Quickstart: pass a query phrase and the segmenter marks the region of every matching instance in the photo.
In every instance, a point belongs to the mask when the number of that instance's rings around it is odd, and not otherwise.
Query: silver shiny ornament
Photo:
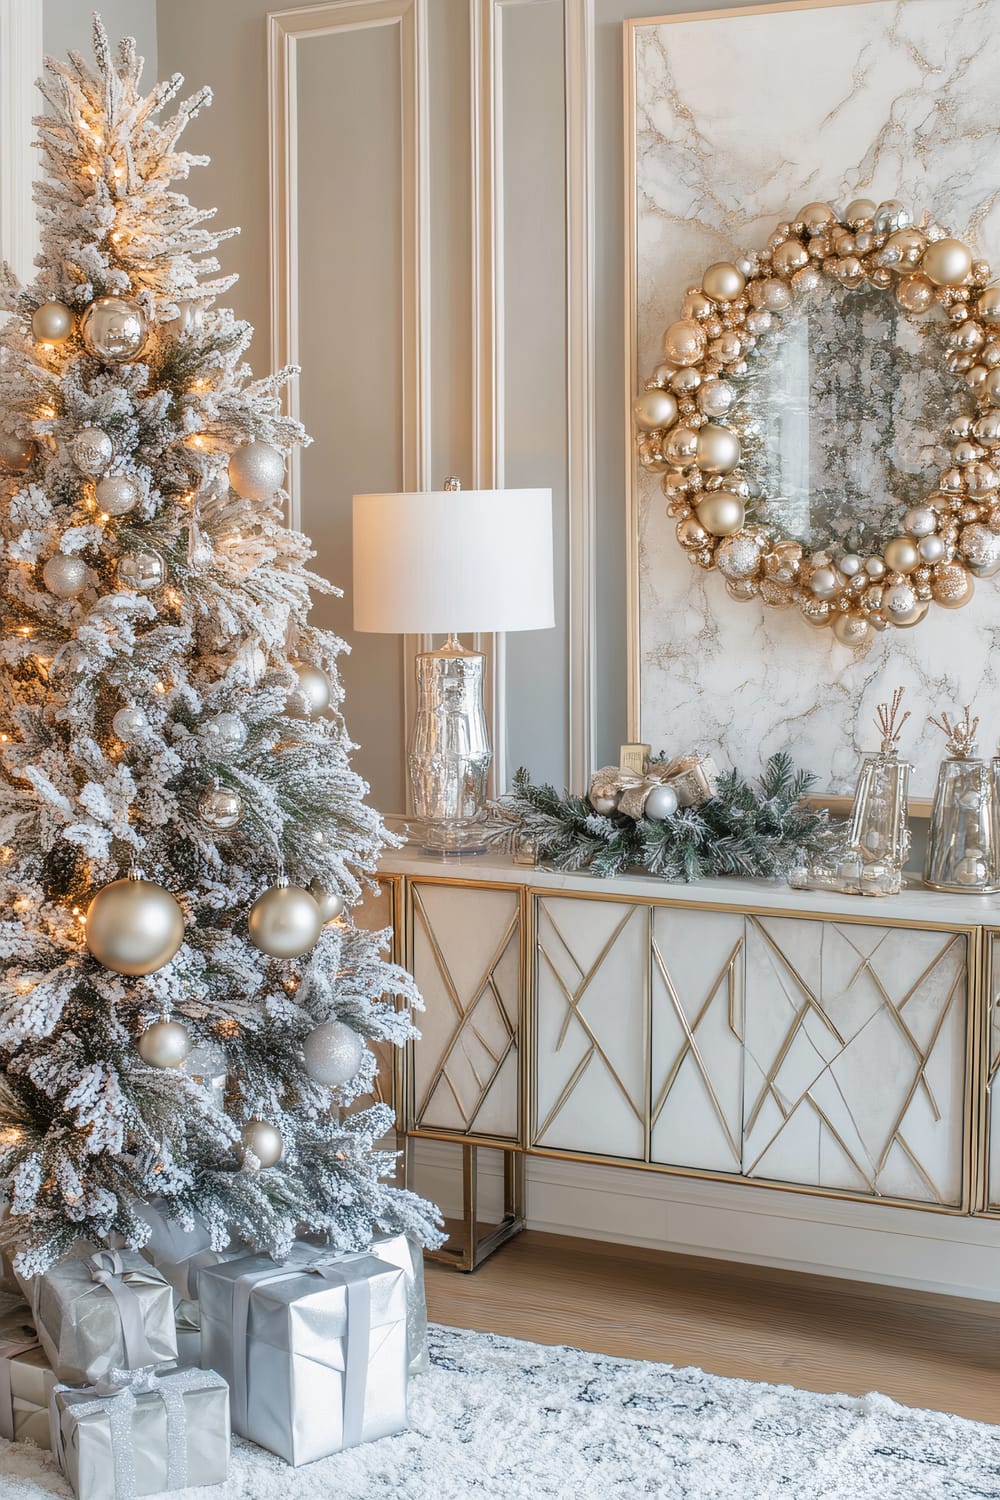
[[[304,888],[291,885],[277,885],[266,890],[255,902],[248,916],[250,939],[259,950],[274,958],[293,958],[301,956],[315,945],[322,927],[320,910],[313,896]]]
[[[719,262],[709,266],[704,273],[702,279],[702,287],[705,294],[714,301],[728,303],[741,296],[745,288],[746,282],[745,274],[734,264],[729,262]]]
[[[643,816],[654,821],[664,821],[678,810],[679,803],[678,794],[674,787],[666,783],[652,787],[646,796],[643,808]]]
[[[177,316],[163,323],[162,328],[167,337],[172,339],[197,336],[203,331],[204,321],[204,308],[200,304],[187,299],[182,299],[177,302],[178,312]]]
[[[745,519],[745,510],[742,500],[737,496],[720,490],[705,497],[696,508],[697,521],[707,532],[714,536],[729,536],[741,530]]]
[[[692,319],[678,320],[669,326],[663,335],[663,346],[665,357],[676,365],[693,365],[704,357],[707,341],[705,332],[700,323]]]
[[[873,229],[876,234],[888,234],[893,233],[910,225],[912,221],[912,216],[909,211],[899,200],[889,199],[879,204],[872,216],[873,220]]]
[[[921,617],[926,606],[922,606],[910,584],[897,584],[885,589],[882,598],[882,609],[888,620],[895,625],[905,625],[913,623]]]
[[[108,363],[118,364],[133,360],[141,354],[148,335],[148,322],[145,314],[139,305],[124,298],[109,296],[95,299],[84,312],[80,321],[80,334],[85,347],[92,356]]]
[[[836,595],[840,588],[840,580],[836,570],[825,565],[815,569],[809,581],[809,586],[814,596],[820,600],[828,600]]]
[[[180,1068],[191,1052],[192,1038],[182,1023],[174,1021],[162,1021],[153,1024],[142,1033],[137,1041],[137,1049],[142,1060],[151,1066],[162,1069]]]
[[[693,464],[697,452],[698,438],[697,430],[684,426],[671,429],[664,446],[664,454],[668,463],[674,467],[683,468]]]
[[[934,534],[921,538],[918,544],[918,549],[921,558],[924,562],[933,564],[944,559],[947,552],[947,544],[941,536]]]
[[[282,1136],[277,1127],[261,1119],[251,1119],[241,1129],[241,1139],[244,1150],[252,1154],[261,1169],[274,1166],[281,1159],[284,1144]]]
[[[863,561],[859,555],[852,553],[845,553],[840,558],[837,565],[840,573],[849,578],[855,577],[862,571]]]
[[[679,396],[690,395],[700,387],[702,378],[700,372],[693,367],[685,366],[672,372],[670,379],[670,389]]]
[[[74,328],[74,316],[72,310],[61,301],[53,300],[43,304],[34,311],[31,318],[32,334],[37,341],[50,344],[61,343],[69,337]]]
[[[216,834],[230,831],[239,825],[244,815],[244,802],[238,791],[216,784],[205,789],[200,795],[197,806],[198,816],[203,826]]]
[[[102,888],[93,898],[86,914],[85,942],[93,957],[113,972],[134,977],[156,972],[170,962],[182,944],[184,936],[184,914],[172,894],[160,885],[141,878],[131,877],[117,880]]]
[[[720,475],[730,472],[739,464],[741,452],[740,440],[728,427],[708,422],[698,430],[696,449],[696,463],[703,474]]]
[[[730,383],[718,378],[714,378],[702,382],[697,395],[698,408],[704,416],[712,418],[724,416],[730,409],[735,399],[735,390]]]
[[[56,554],[47,560],[42,570],[42,578],[48,592],[61,599],[70,599],[78,597],[87,586],[90,576],[90,569],[84,560],[77,555]]]
[[[973,260],[972,252],[966,245],[955,239],[945,238],[928,245],[922,260],[921,267],[925,275],[937,286],[959,286],[965,281],[971,271]]]
[[[0,471],[8,473],[23,473],[28,469],[36,453],[36,446],[33,440],[22,438],[0,428]]]
[[[970,571],[979,577],[993,577],[1000,569],[1000,536],[985,525],[977,523],[964,526],[959,537],[959,546],[963,557]]]
[[[108,475],[99,481],[95,489],[95,499],[100,509],[109,516],[120,517],[130,513],[135,507],[139,498],[138,487],[127,477],[118,475],[114,476]]]
[[[645,390],[634,403],[634,413],[636,424],[639,428],[645,431],[660,429],[670,426],[677,419],[678,409],[676,398],[668,392],[658,388]]]
[[[909,227],[897,231],[890,235],[878,258],[878,263],[882,265],[908,269],[914,267],[919,261],[926,247],[926,238],[916,229]]]
[[[887,567],[890,571],[903,574],[911,572],[919,566],[920,558],[916,543],[909,537],[896,537],[889,540],[883,548],[883,556]]]
[[[165,581],[166,571],[164,562],[160,554],[151,549],[136,549],[122,553],[117,562],[117,580],[120,587],[142,593],[150,593],[161,587]]]
[[[297,679],[297,685],[286,699],[285,712],[290,717],[306,719],[314,718],[326,710],[331,703],[332,691],[330,680],[318,666],[309,662],[295,660],[288,662]]]
[[[1000,410],[994,408],[982,414],[974,423],[973,432],[976,440],[989,446],[1000,445]]]
[[[198,731],[199,740],[208,754],[216,758],[224,758],[237,754],[247,741],[247,729],[245,723],[236,713],[222,712],[204,721]]]
[[[919,538],[928,536],[936,530],[937,518],[935,513],[930,507],[915,507],[906,511],[903,517],[903,528],[909,535]]]
[[[143,708],[133,705],[123,707],[116,712],[112,720],[112,727],[116,736],[125,744],[134,743],[142,739],[149,730],[149,722]]]
[[[92,476],[103,475],[112,462],[114,455],[114,448],[111,438],[101,429],[94,427],[84,427],[78,431],[70,441],[69,446],[70,455],[77,467],[83,472]]]
[[[355,1078],[361,1066],[365,1050],[364,1038],[343,1022],[333,1020],[322,1024],[306,1036],[303,1045],[306,1073],[315,1082],[328,1087],[342,1086]]]
[[[235,449],[230,458],[228,468],[229,483],[237,495],[244,499],[260,502],[270,500],[280,488],[285,475],[285,460],[280,451],[269,444],[261,441],[255,441]]]
[[[318,877],[314,877],[308,887],[309,892],[317,904],[322,922],[326,924],[339,918],[346,908],[346,903],[343,897],[337,892],[327,890]]]

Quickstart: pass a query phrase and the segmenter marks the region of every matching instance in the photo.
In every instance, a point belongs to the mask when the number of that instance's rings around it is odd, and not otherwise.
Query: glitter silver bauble
[[[85,561],[76,555],[56,554],[47,560],[42,571],[42,578],[48,592],[59,598],[68,599],[76,598],[87,587],[90,571]]]
[[[909,211],[899,200],[889,199],[878,205],[874,215],[874,232],[878,234],[889,234],[909,226],[913,220]]]
[[[161,1021],[150,1026],[139,1037],[137,1047],[140,1057],[149,1065],[160,1069],[177,1068],[184,1063],[191,1049],[191,1038],[184,1025],[174,1021]]]
[[[124,743],[129,744],[138,741],[148,732],[149,724],[145,713],[140,707],[132,705],[121,708],[115,714],[112,720],[112,727],[117,737]]]
[[[33,440],[19,437],[10,432],[0,429],[0,470],[9,473],[23,473],[30,465],[35,455],[36,446]]]
[[[328,891],[316,876],[310,883],[308,889],[316,902],[320,912],[322,922],[326,924],[340,917],[346,906],[344,898],[337,892]]]
[[[86,915],[85,941],[92,956],[113,972],[134,977],[154,973],[167,964],[180,948],[184,937],[184,918],[180,907],[171,893],[158,884],[139,878],[123,878],[103,887],[92,899]]]
[[[53,344],[63,342],[71,334],[74,324],[74,316],[72,310],[62,302],[54,300],[43,304],[34,311],[31,320],[32,334],[38,342]]]
[[[298,686],[289,695],[286,701],[285,712],[290,717],[307,719],[315,717],[330,706],[332,692],[330,680],[320,668],[309,662],[294,660],[288,663],[298,679]]]
[[[114,448],[111,438],[98,427],[85,427],[76,433],[69,443],[70,456],[81,471],[92,476],[103,475],[114,458]]]
[[[678,796],[676,790],[668,784],[662,784],[652,788],[646,797],[643,809],[643,814],[646,818],[656,821],[663,821],[678,810]]]
[[[347,1083],[358,1074],[366,1047],[361,1036],[345,1023],[334,1020],[320,1025],[304,1039],[305,1071],[313,1081],[329,1087],[336,1087]]]
[[[99,508],[109,516],[120,517],[129,513],[134,509],[139,497],[138,487],[128,477],[115,475],[102,478],[95,488],[95,498]]]
[[[109,296],[98,298],[88,306],[81,318],[80,329],[82,341],[90,354],[106,362],[118,364],[135,359],[141,352],[148,334],[148,323],[145,313],[137,304],[123,298]]]
[[[292,885],[277,885],[266,890],[255,902],[248,917],[250,939],[259,950],[274,958],[293,958],[301,956],[315,945],[322,927],[320,910],[314,898],[305,888]]]
[[[237,791],[220,785],[214,785],[205,789],[199,798],[198,805],[198,818],[204,826],[214,832],[227,832],[238,826],[243,817],[244,809],[243,799]]]
[[[979,523],[971,523],[962,529],[959,539],[959,545],[968,568],[979,577],[992,577],[1000,568],[1000,537],[988,527]]]
[[[224,758],[236,754],[245,744],[247,736],[247,729],[242,719],[234,713],[222,712],[204,721],[199,729],[199,738],[207,753],[216,758]]]
[[[241,498],[262,502],[271,499],[281,486],[285,471],[285,461],[281,452],[268,443],[257,441],[239,447],[232,453],[228,468],[229,482],[232,488]]]
[[[283,1139],[279,1130],[268,1122],[257,1119],[251,1119],[242,1127],[241,1138],[244,1149],[252,1154],[261,1168],[267,1168],[274,1165],[280,1160],[283,1150]]]
[[[734,579],[741,579],[750,577],[756,573],[760,565],[762,550],[762,544],[756,536],[744,533],[738,533],[723,540],[715,552],[715,564],[726,577]]]
[[[890,623],[903,626],[916,623],[926,611],[926,605],[921,603],[910,585],[901,583],[892,586],[885,590],[882,602],[883,611]]]
[[[117,564],[117,580],[120,587],[142,593],[152,592],[163,585],[166,574],[165,565],[161,556],[151,549],[138,549],[125,552],[119,557]]]

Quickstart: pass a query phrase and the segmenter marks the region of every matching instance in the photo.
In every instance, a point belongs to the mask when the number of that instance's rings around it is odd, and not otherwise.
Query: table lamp
[[[416,656],[417,710],[407,756],[413,812],[425,848],[435,853],[480,852],[491,752],[484,709],[484,654],[464,647],[459,632],[501,632],[554,627],[551,490],[537,489],[463,491],[458,480],[449,477],[441,491],[353,496],[353,618],[356,631],[408,634],[446,634],[444,645]]]

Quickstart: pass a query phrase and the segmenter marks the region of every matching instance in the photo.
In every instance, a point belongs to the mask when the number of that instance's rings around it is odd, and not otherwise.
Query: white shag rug
[[[183,1491],[184,1500],[481,1500],[613,1500],[651,1495],[663,1500],[966,1500],[1000,1497],[1000,1429],[940,1413],[906,1408],[879,1394],[853,1399],[716,1377],[697,1370],[620,1359],[462,1330],[433,1327],[430,1334],[433,1369],[411,1383],[411,1431],[295,1470],[253,1445],[235,1441],[231,1476],[226,1486]],[[71,1493],[46,1453],[0,1441],[0,1493],[4,1500],[42,1500]]]

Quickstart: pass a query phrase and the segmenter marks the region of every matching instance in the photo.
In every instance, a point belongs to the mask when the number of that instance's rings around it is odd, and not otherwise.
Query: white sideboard
[[[408,849],[388,856],[383,872],[401,959],[411,968],[427,1002],[421,1032],[397,1081],[397,1106],[410,1169],[435,1140],[463,1147],[465,1237],[451,1253],[465,1270],[525,1222],[524,1185],[528,1163],[529,1221],[553,1228],[908,1282],[986,1296],[1000,1288],[1000,1110],[991,1118],[989,1085],[1000,1057],[1000,965],[992,963],[1000,912],[997,898],[957,898],[916,889],[882,901],[794,891],[771,882],[714,881],[678,886],[639,875],[608,880],[516,865],[495,855],[437,861]],[[503,1153],[503,1202],[500,1215],[479,1213],[477,1155],[484,1146]],[[564,1212],[567,1182],[585,1197],[589,1169],[608,1203],[607,1223]],[[620,1197],[610,1169],[628,1169],[626,1197],[650,1202],[637,1228],[611,1206]],[[705,1236],[704,1221],[727,1214],[754,1218],[748,1249],[737,1232]],[[873,1243],[837,1257],[844,1235]],[[485,1239],[476,1239],[479,1217],[499,1219]],[[831,1252],[809,1249],[829,1226]],[[804,1239],[788,1226],[812,1225]],[[925,1266],[913,1242],[926,1242]]]

